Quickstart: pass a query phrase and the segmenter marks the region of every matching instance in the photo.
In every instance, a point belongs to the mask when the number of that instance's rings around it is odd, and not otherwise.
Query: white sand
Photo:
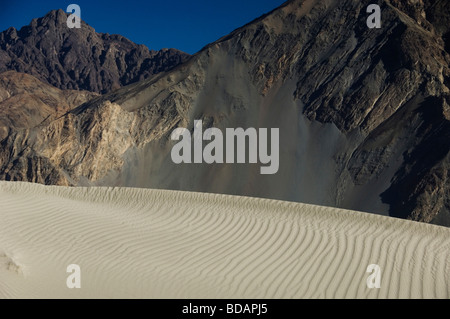
[[[219,195],[135,189],[47,187],[23,183],[0,182],[0,298],[81,298],[285,298],[450,298],[450,229],[374,215],[295,203]],[[66,285],[66,267],[72,263],[81,266],[81,289],[68,289]],[[368,289],[366,268],[370,264],[378,264],[382,269],[381,289]]]

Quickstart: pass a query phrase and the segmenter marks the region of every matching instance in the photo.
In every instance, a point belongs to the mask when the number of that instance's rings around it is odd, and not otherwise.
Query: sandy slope
[[[374,215],[295,203],[219,195],[135,189],[47,187],[22,183],[0,182],[0,297],[27,297],[76,298],[80,297],[223,298],[335,298],[393,298],[450,297],[450,229]],[[82,288],[70,290],[66,286],[66,267],[72,263],[80,264]],[[368,264],[379,264],[382,270],[381,289],[368,289],[366,284]]]

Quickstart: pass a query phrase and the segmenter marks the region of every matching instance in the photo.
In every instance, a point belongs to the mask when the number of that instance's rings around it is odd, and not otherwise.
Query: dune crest
[[[450,229],[442,227],[370,214],[289,202],[233,196],[130,188],[71,188],[12,182],[0,182],[0,298],[226,298],[450,298]],[[81,289],[67,289],[67,265],[76,264],[81,267]],[[370,264],[379,264],[381,271],[381,289],[368,289],[366,282],[370,274],[365,271]]]

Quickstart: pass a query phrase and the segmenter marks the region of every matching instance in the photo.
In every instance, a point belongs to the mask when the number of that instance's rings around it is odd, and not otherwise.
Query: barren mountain
[[[445,1],[381,1],[382,25],[381,29],[368,29],[366,8],[372,1],[346,0],[293,0],[211,44],[180,66],[90,101],[43,127],[13,131],[1,141],[0,177],[7,180],[25,180],[58,185],[102,185],[161,188],[245,195],[295,201],[365,211],[450,226],[450,104],[449,8]],[[177,126],[193,129],[194,121],[202,119],[205,127],[230,128],[280,128],[280,168],[276,175],[260,175],[260,164],[173,164],[170,155],[173,144],[169,136]]]
[[[190,55],[174,49],[164,49],[160,51],[149,50],[145,45],[138,45],[119,35],[113,35],[98,33],[83,21],[80,29],[67,27],[67,14],[61,10],[55,10],[48,13],[45,17],[32,20],[30,25],[25,26],[18,30],[12,27],[0,34],[0,72],[11,70],[30,74],[41,80],[61,89],[86,90],[101,93],[105,93],[131,83],[145,79],[157,73],[166,71],[187,60]]]
[[[5,130],[10,129],[14,130],[32,128],[36,126],[48,124],[59,117],[62,116],[72,109],[99,95],[88,91],[61,90],[42,82],[30,75],[13,71],[8,71],[0,74],[0,127]],[[0,139],[4,136],[0,132]]]

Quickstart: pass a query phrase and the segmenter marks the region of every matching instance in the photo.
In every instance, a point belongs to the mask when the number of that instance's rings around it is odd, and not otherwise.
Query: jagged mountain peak
[[[0,72],[11,70],[30,74],[43,81],[62,89],[70,89],[85,90],[102,93],[109,92],[120,87],[149,77],[156,73],[166,71],[185,61],[190,55],[177,50],[151,51],[146,46],[136,44],[122,36],[98,33],[90,26],[83,21],[80,28],[69,29],[66,22],[69,15],[60,9],[51,11],[42,18],[33,19],[29,25],[22,27],[19,31],[10,28],[0,34]]]

